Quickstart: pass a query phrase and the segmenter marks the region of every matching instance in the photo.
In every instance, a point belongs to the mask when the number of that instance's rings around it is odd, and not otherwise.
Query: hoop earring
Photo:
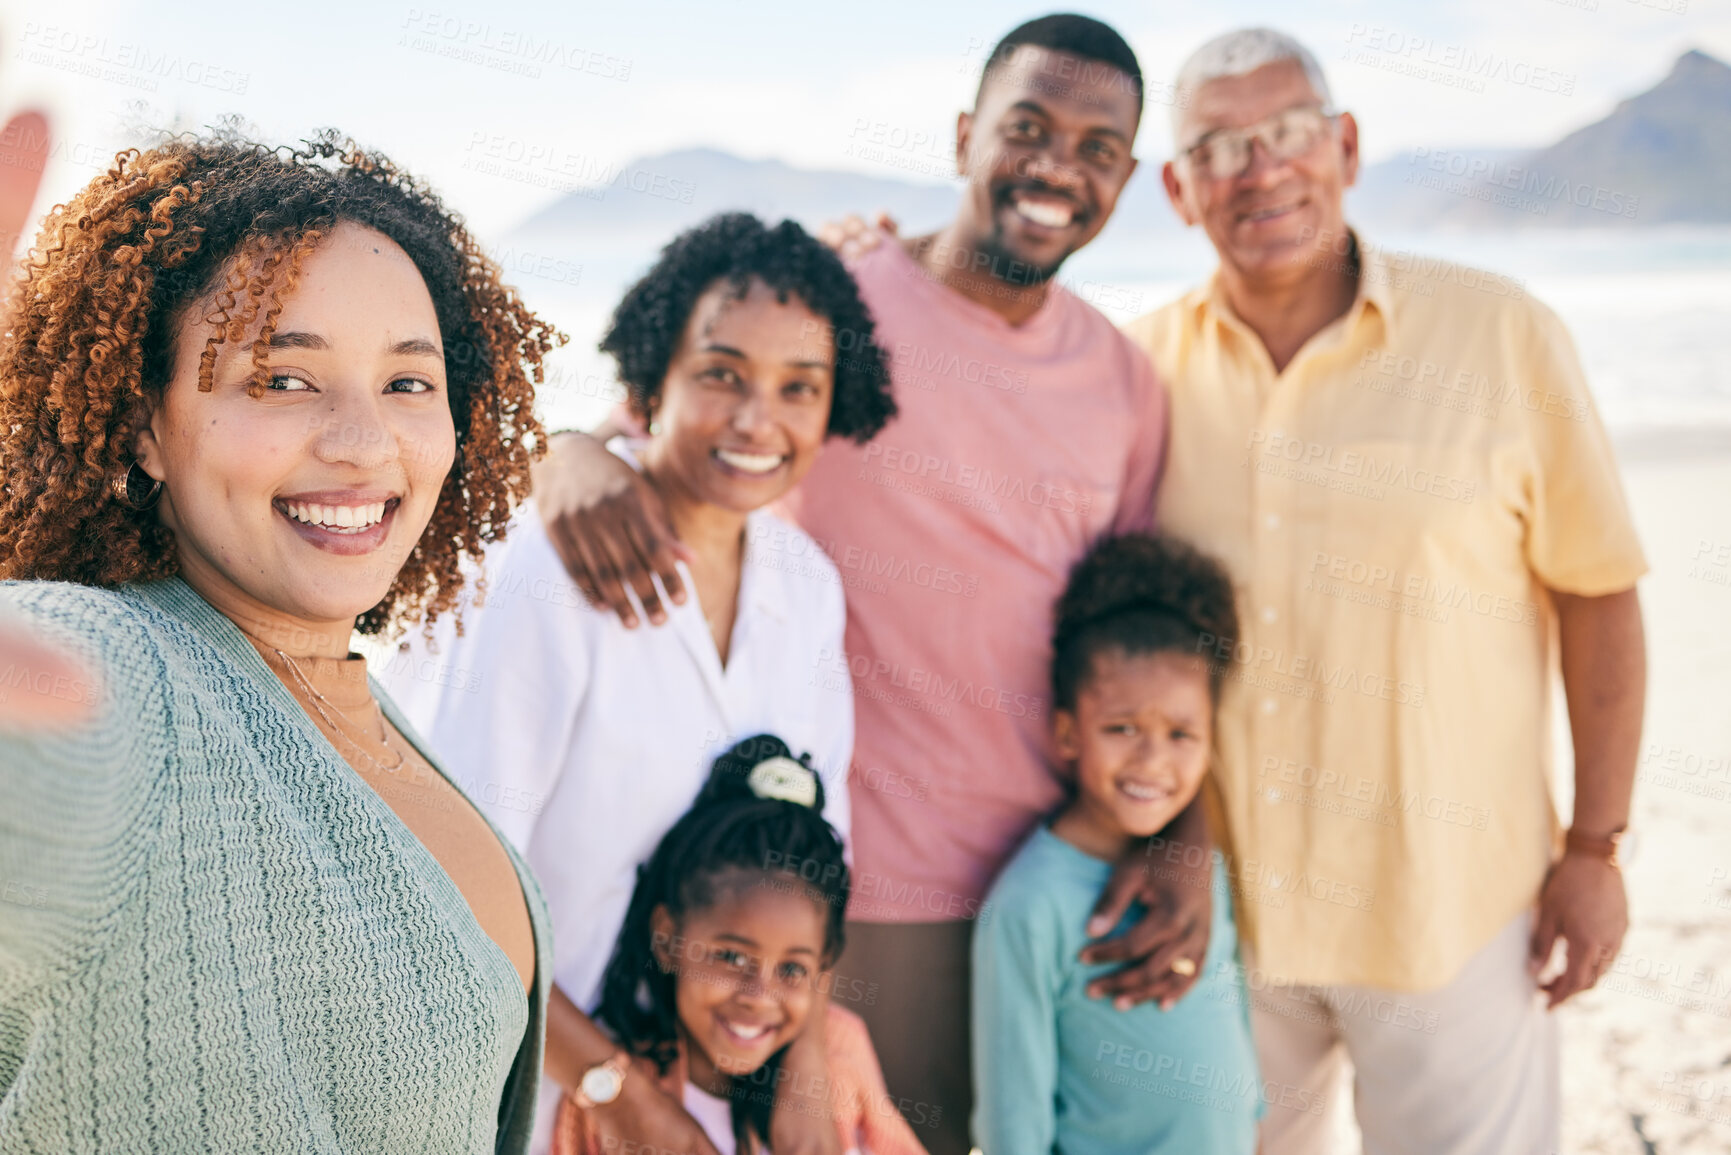
[[[159,499],[163,484],[160,480],[148,477],[135,459],[129,466],[112,480],[111,489],[122,504],[137,512],[149,510]],[[133,496],[137,485],[134,478],[135,470],[150,483],[142,496]]]

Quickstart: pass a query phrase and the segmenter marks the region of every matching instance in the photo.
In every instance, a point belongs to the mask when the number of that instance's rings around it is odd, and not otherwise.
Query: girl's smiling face
[[[1074,710],[1054,710],[1054,738],[1059,754],[1076,768],[1076,798],[1053,824],[1053,831],[1094,856],[1115,860],[1135,839],[1156,834],[1194,798],[1208,765],[1212,739],[1212,702],[1206,664],[1194,655],[1165,651],[1133,655],[1110,649],[1095,654],[1087,681],[1078,689]]]
[[[752,1073],[795,1038],[807,1022],[819,977],[831,962],[826,956],[826,914],[822,898],[793,875],[741,871],[718,882],[714,901],[676,921],[665,907],[657,907],[650,918],[657,963],[675,977],[675,1003],[691,1081],[712,1094],[727,1095],[732,1079]]]
[[[182,575],[207,601],[265,641],[298,652],[345,653],[355,617],[382,601],[431,518],[457,450],[439,325],[429,290],[406,252],[382,233],[350,222],[333,227],[304,259],[294,289],[285,294],[266,360],[269,381],[262,391],[252,387],[251,347],[259,327],[219,346],[209,392],[199,389],[200,361],[210,329],[200,320],[206,307],[194,305],[180,322],[174,350],[174,370],[137,445],[141,468],[164,484],[158,514],[174,535]]]

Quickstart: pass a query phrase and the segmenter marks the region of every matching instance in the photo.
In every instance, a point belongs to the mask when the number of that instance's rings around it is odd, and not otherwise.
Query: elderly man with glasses
[[[1646,570],[1608,444],[1567,331],[1511,279],[1371,246],[1344,222],[1342,200],[1359,167],[1358,124],[1334,107],[1318,61],[1291,37],[1263,29],[1230,33],[1202,46],[1181,69],[1173,118],[1176,155],[1162,173],[1172,205],[1214,243],[1220,268],[1207,284],[1129,327],[1171,389],[1170,445],[1157,519],[1228,563],[1238,584],[1243,637],[1216,639],[1205,657],[1228,667],[1220,724],[1220,781],[1268,1103],[1264,1138],[1269,1155],[1329,1150],[1332,1101],[1355,1068],[1356,1110],[1367,1152],[1535,1152],[1555,1149],[1558,1106],[1557,1039],[1549,1009],[1598,980],[1621,944],[1628,913],[1615,850],[1628,818],[1646,678],[1636,581]],[[1560,666],[1574,748],[1573,816],[1565,832],[1550,792],[1552,664]]]

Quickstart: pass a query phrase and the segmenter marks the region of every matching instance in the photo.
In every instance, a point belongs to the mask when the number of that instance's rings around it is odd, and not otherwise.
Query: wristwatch
[[[629,1059],[625,1051],[620,1050],[604,1062],[588,1069],[581,1077],[573,1099],[578,1108],[586,1110],[613,1102],[621,1093],[629,1067]]]
[[[1626,828],[1618,827],[1602,837],[1585,834],[1571,829],[1565,835],[1565,853],[1578,853],[1599,859],[1616,868],[1623,866],[1620,849]]]

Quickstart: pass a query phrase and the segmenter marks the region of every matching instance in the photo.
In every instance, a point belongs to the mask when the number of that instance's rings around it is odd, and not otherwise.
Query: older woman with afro
[[[128,154],[49,218],[13,289],[11,325],[0,347],[0,606],[92,675],[67,691],[89,698],[89,718],[70,729],[0,738],[0,871],[10,899],[0,923],[0,1150],[499,1152],[524,1149],[539,1076],[550,967],[544,907],[527,867],[443,774],[349,649],[351,637],[435,617],[456,607],[462,562],[497,537],[526,490],[538,437],[531,382],[558,336],[524,308],[458,221],[427,190],[380,158],[326,136],[296,153],[222,139],[180,139]]]

